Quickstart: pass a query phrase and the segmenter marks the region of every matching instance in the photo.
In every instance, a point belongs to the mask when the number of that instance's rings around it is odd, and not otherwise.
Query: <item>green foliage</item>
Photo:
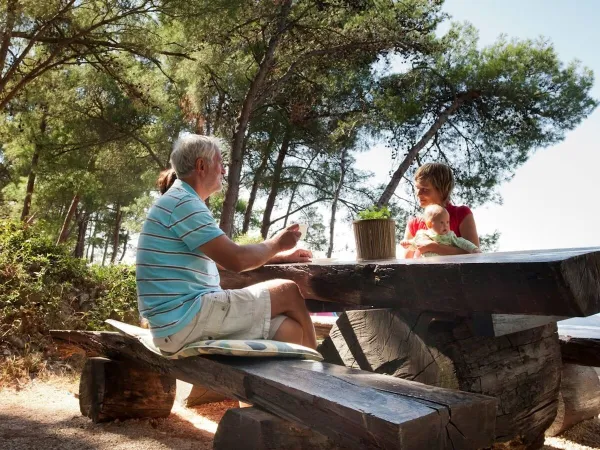
[[[384,206],[380,208],[375,205],[367,209],[358,212],[358,218],[361,220],[387,219],[391,219],[391,213],[388,207]]]
[[[498,241],[500,237],[500,233],[497,229],[492,233],[480,236],[480,247],[481,251],[485,253],[496,252],[498,249]]]
[[[255,244],[263,242],[265,240],[259,235],[251,235],[247,233],[235,236],[233,240],[238,244],[241,245]]]
[[[31,346],[43,345],[50,329],[85,329],[96,330],[105,328],[103,321],[108,318],[137,323],[137,302],[134,268],[127,266],[113,266],[107,267],[89,266],[82,260],[71,256],[65,246],[57,246],[49,236],[36,227],[25,227],[20,223],[2,220],[0,226],[0,336],[4,338],[17,337]]]

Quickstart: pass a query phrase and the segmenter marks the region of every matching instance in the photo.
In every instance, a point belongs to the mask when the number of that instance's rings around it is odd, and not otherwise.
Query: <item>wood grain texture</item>
[[[340,448],[332,440],[305,427],[286,421],[258,408],[234,408],[227,411],[219,423],[213,442],[213,450],[229,450],[241,448],[245,450],[332,450]]]
[[[567,336],[560,336],[560,345],[562,358],[565,363],[576,364],[586,366],[600,367],[600,339],[592,338],[587,338]]]
[[[449,312],[467,315],[473,313],[537,315],[570,317],[591,315],[600,312],[600,249],[594,248],[462,255],[458,256],[358,263],[331,262],[326,264],[297,264],[264,266],[255,270],[238,274],[221,270],[221,286],[227,289],[240,288],[266,280],[278,278],[291,279],[298,284],[305,298],[362,307],[395,308]]]
[[[558,402],[558,408],[556,418],[546,432],[547,436],[555,436],[584,420],[598,416],[600,413],[600,382],[595,369],[591,367],[569,364],[565,364],[562,369],[561,386]]]
[[[228,398],[203,386],[197,385],[196,386],[177,379],[176,388],[176,401],[186,407],[198,406],[205,404],[219,402],[226,400]]]
[[[390,219],[374,219],[372,220],[358,220],[353,222],[353,229],[355,240],[357,256],[357,260],[362,261],[367,260],[396,259],[395,221]]]
[[[329,364],[295,360],[271,360],[235,357],[197,357],[178,360],[167,360],[147,350],[136,340],[118,333],[73,331],[51,331],[55,340],[79,346],[88,351],[102,354],[109,358],[130,361],[187,382],[206,386],[224,395],[246,401],[286,420],[299,423],[327,436],[343,447],[352,448],[426,449],[477,448],[490,446],[494,433],[496,400],[485,396],[438,388],[382,375],[372,374]]]
[[[79,399],[81,414],[90,418],[96,423],[118,419],[122,420],[136,418],[160,418],[169,416],[175,397],[175,378],[128,362],[120,362],[100,357],[94,357],[87,360],[81,375],[79,389]]]
[[[495,449],[521,445],[525,448],[541,448],[545,429],[553,422],[557,407],[561,368],[561,361],[555,323],[501,337],[479,337],[474,335],[465,319],[446,317],[433,313],[415,313],[385,310],[347,312],[341,315],[323,344],[323,355],[328,362],[342,361],[346,366],[421,382],[430,385],[479,393],[496,397],[499,401],[496,428]]]

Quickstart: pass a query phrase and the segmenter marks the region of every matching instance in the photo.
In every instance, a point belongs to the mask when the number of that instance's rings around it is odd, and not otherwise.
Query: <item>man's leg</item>
[[[292,319],[301,326],[302,334],[302,345],[315,349],[317,345],[314,327],[304,300],[297,285],[293,281],[280,279],[265,281],[264,286],[269,290],[271,301],[271,317],[282,314]],[[282,323],[282,327],[287,322],[291,321],[286,320]],[[287,327],[293,327],[294,325],[288,324]],[[279,335],[276,332],[275,336]]]
[[[275,333],[273,339],[278,341],[285,342],[293,343],[301,345],[304,345],[303,340],[303,335],[304,333],[302,327],[298,322],[291,318],[287,317],[281,324]]]

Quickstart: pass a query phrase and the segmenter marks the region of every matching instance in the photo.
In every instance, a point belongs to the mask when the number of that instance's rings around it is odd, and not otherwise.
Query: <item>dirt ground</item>
[[[171,416],[165,419],[148,419],[96,424],[80,415],[77,395],[77,381],[72,379],[56,378],[45,381],[34,381],[21,389],[7,388],[0,390],[0,450],[73,450],[77,449],[116,450],[211,449],[214,433],[220,419],[228,408],[237,406],[237,402],[230,401],[212,404],[193,409],[187,409],[176,405]],[[577,450],[600,449],[600,419],[596,418],[579,424],[558,438],[546,438],[545,450]]]

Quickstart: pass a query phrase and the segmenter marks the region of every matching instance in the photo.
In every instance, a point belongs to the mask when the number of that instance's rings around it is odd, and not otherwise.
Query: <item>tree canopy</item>
[[[58,242],[69,246],[75,255],[92,261],[117,262],[122,259],[152,199],[157,195],[154,184],[159,171],[167,167],[173,142],[182,131],[220,136],[228,145],[228,173],[226,190],[209,201],[223,230],[231,236],[258,234],[265,238],[292,221],[310,222],[308,241],[313,248],[333,253],[336,223],[350,221],[359,211],[375,204],[388,205],[400,225],[413,210],[397,201],[394,192],[411,188],[404,180],[422,163],[434,160],[450,164],[457,178],[457,196],[472,206],[499,199],[497,190],[533,152],[559,141],[598,105],[590,93],[594,75],[579,62],[561,62],[549,40],[518,40],[502,37],[488,48],[479,46],[477,30],[469,24],[453,24],[444,36],[435,35],[438,25],[448,19],[441,11],[442,0],[366,1],[315,1],[131,0],[55,0],[51,1],[5,0],[0,7],[0,200],[4,216],[35,222]],[[356,155],[382,140],[393,150],[397,165],[387,186],[373,186],[370,174],[356,166]],[[492,248],[498,235],[488,237]]]

